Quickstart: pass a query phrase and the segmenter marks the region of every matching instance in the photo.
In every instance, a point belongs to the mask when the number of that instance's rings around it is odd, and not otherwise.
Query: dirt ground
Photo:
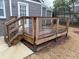
[[[29,56],[24,58],[25,59],[79,59],[79,28],[74,28],[70,27],[69,29],[69,33],[68,38],[63,37],[57,40],[57,42],[52,42],[50,45],[43,49],[38,52],[35,53]]]

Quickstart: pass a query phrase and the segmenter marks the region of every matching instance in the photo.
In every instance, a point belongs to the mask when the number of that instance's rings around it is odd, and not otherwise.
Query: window
[[[22,5],[20,5],[20,16],[26,16],[26,6]]]
[[[43,9],[41,11],[43,12],[41,12],[43,17],[46,17],[47,16],[47,12],[46,7],[40,7]],[[47,22],[47,20],[42,20],[42,26],[45,26]]]
[[[21,16],[29,16],[29,8],[27,3],[22,2],[18,2],[18,14],[19,18]]]
[[[46,13],[47,12],[45,7],[42,7],[42,16],[45,17],[47,16]]]
[[[29,16],[29,5],[26,3],[22,2],[18,2],[18,14],[19,18],[21,16]],[[24,21],[26,27],[29,27],[29,21],[30,20],[26,19]],[[21,22],[18,23],[21,24]]]
[[[4,0],[0,0],[0,18],[5,18],[5,5]]]

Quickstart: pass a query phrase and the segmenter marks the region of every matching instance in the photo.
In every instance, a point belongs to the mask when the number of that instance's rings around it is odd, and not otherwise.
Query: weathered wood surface
[[[79,33],[77,32],[76,34],[75,31],[79,31],[79,28],[75,28],[69,27],[69,33],[68,31],[69,35],[69,38],[66,38],[62,37],[64,38],[60,38],[56,41],[58,42],[53,42],[49,43],[47,47],[44,48],[40,51],[33,54],[29,56],[24,58],[25,59],[79,59]]]
[[[34,46],[48,41],[60,36],[64,35],[68,33],[68,29],[69,23],[70,22],[66,21],[65,25],[61,26],[63,25],[58,25],[62,22],[60,22],[60,18],[56,17],[37,17],[33,16],[31,17],[25,16],[23,16],[19,18],[15,17],[12,17],[10,21],[9,19],[9,21],[4,23],[5,25],[5,30],[6,28],[5,35],[6,33],[5,37],[5,41],[8,40],[7,43],[8,41],[9,45],[17,44],[17,42],[18,42],[22,39],[24,39],[34,45]],[[32,28],[30,27],[25,27],[25,24],[24,19],[27,19],[32,21]],[[51,20],[49,21],[54,20],[56,20],[56,23],[55,24],[51,22],[50,24],[47,24],[47,20]],[[39,21],[41,20],[46,20],[46,24],[44,25],[45,26],[39,25],[43,23]],[[22,36],[21,37],[21,38],[18,37]],[[20,20],[20,25],[19,23]],[[65,23],[65,20],[64,21]],[[58,35],[59,34],[61,35]]]

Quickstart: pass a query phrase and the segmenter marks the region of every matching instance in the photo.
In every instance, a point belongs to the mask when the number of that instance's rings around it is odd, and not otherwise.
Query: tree
[[[75,2],[79,1],[77,0],[69,0],[69,4],[72,5],[72,10],[73,8],[72,14],[75,15],[75,10],[74,12],[75,6]],[[72,25],[73,23],[73,18],[72,20]]]
[[[53,4],[54,2],[54,12],[56,12],[56,14],[61,14],[65,15],[66,12],[67,14],[70,10],[70,7],[68,1],[66,0],[54,0]]]
[[[74,12],[75,2],[79,1],[77,0],[69,0],[69,4],[72,5],[73,9],[73,14]]]

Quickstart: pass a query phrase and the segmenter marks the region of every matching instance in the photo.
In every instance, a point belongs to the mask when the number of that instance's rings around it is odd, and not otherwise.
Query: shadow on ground
[[[43,59],[41,58],[46,56],[46,57],[48,58],[46,59],[50,58],[48,59],[53,59],[48,57],[46,55],[50,56],[49,55],[52,53],[53,49],[54,49],[60,45],[62,45],[66,43],[70,40],[70,36],[67,37],[63,36],[64,37],[59,37],[57,41],[57,42],[52,41],[49,43],[48,44],[45,48],[42,49],[37,52],[34,52],[36,53],[32,55],[24,58],[25,59],[31,59],[29,58],[34,59],[30,57],[33,57],[37,59]],[[45,54],[45,56],[43,56],[41,57],[42,54]],[[51,51],[51,52],[50,53],[50,51]],[[52,56],[51,55],[51,57],[52,57]]]

